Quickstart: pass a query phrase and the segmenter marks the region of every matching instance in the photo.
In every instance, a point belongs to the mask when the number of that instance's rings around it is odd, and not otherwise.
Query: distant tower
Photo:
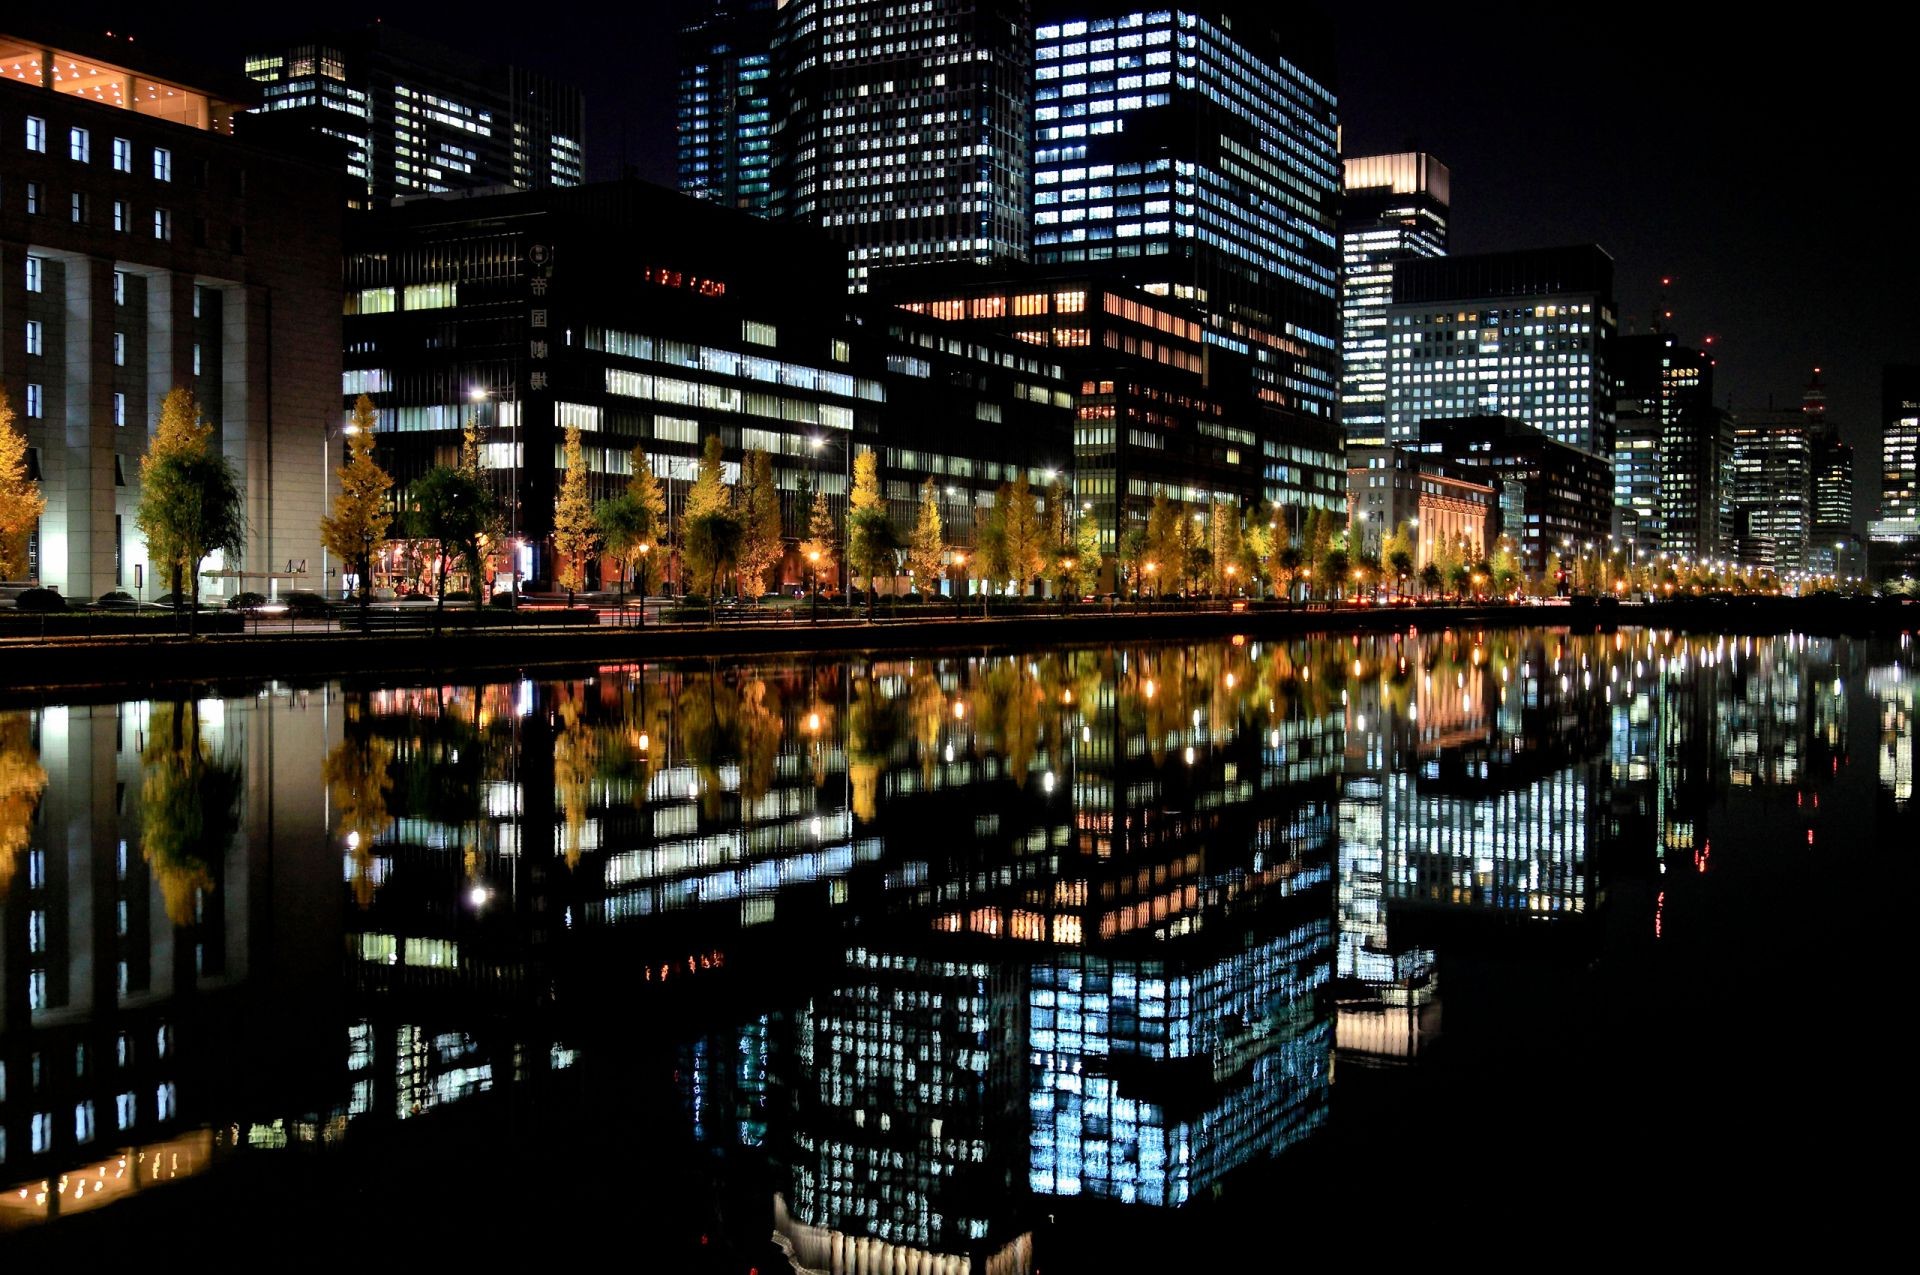
[[[1450,170],[1426,153],[1402,153],[1348,158],[1344,162],[1345,198],[1340,222],[1342,359],[1339,412],[1349,445],[1381,446],[1385,441],[1388,355],[1387,310],[1392,303],[1395,270],[1406,259],[1446,256],[1450,207]]]
[[[677,185],[682,193],[765,216],[771,196],[772,153],[771,46],[776,17],[774,0],[714,0],[706,17],[683,27],[679,34],[676,133]]]

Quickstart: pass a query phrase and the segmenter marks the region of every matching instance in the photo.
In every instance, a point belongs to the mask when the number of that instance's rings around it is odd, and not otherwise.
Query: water
[[[1741,1215],[1746,1238],[1867,1236],[1895,1214],[1897,1174],[1876,1166],[1912,1126],[1907,1078],[1895,1072],[1917,832],[1912,638],[1709,637],[1532,629],[891,658],[601,667],[564,676],[432,686],[268,685],[188,700],[0,708],[0,1243],[63,1253],[262,1243],[310,1255],[484,1257],[511,1235],[623,1248],[647,1270],[948,1271],[1135,1269],[1146,1245],[1279,1256],[1308,1245],[1363,1251],[1386,1227],[1433,1249],[1537,1230],[1557,1240]]]

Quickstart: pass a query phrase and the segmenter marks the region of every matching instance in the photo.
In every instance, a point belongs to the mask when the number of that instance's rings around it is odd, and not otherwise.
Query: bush
[[[66,599],[51,588],[30,588],[19,594],[16,600],[16,608],[21,611],[42,612],[59,612],[67,609]]]
[[[444,596],[444,600],[449,603],[460,602],[472,603],[473,597],[472,592],[465,590],[450,590]]]
[[[504,609],[512,609],[515,601],[514,594],[510,591],[496,592],[491,598],[489,605],[495,608]]]
[[[679,600],[681,608],[704,608],[708,606],[708,600],[703,594],[687,594]]]

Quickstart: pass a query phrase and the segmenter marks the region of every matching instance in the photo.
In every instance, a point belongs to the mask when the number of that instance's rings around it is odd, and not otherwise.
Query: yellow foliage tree
[[[589,488],[588,474],[578,425],[566,427],[564,449],[565,468],[555,507],[555,541],[558,563],[558,583],[571,595],[586,585],[586,560],[598,548],[599,530]]]
[[[14,415],[4,395],[0,392],[0,579],[23,578],[26,570],[26,541],[46,508],[38,481],[28,478],[26,463],[27,447],[25,436],[14,427]]]

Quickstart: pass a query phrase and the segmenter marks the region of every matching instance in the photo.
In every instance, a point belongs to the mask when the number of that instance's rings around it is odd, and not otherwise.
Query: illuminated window
[[[451,282],[407,285],[403,290],[404,308],[409,311],[457,306],[457,284]]]
[[[167,148],[156,147],[153,151],[153,175],[155,180],[166,182],[171,181],[171,151]]]
[[[116,392],[113,396],[113,407],[114,425],[124,427],[126,423],[126,397],[124,393]]]
[[[44,281],[44,260],[36,256],[27,256],[26,261],[26,291],[36,293],[43,291]]]
[[[112,141],[112,167],[117,171],[130,173],[132,169],[132,144],[129,139],[116,137]]]
[[[90,162],[90,133],[86,128],[74,127],[69,130],[71,159],[76,162],[86,163]]]
[[[40,355],[44,354],[43,345],[43,326],[40,321],[30,320],[25,323],[26,353],[30,355]]]
[[[1085,310],[1086,296],[1084,290],[1075,290],[1054,293],[1054,309],[1057,314],[1076,313]]]
[[[46,149],[47,126],[45,120],[39,117],[29,116],[26,120],[26,147],[29,151],[44,153]]]
[[[112,229],[116,232],[126,233],[128,227],[129,210],[127,202],[119,199],[112,202]]]
[[[113,353],[113,358],[115,366],[126,366],[126,338],[124,332],[115,331],[112,335]]]
[[[396,290],[391,286],[364,289],[346,294],[344,313],[348,315],[364,315],[390,313],[396,310]]]
[[[70,219],[75,224],[84,224],[86,220],[86,196],[80,192],[75,192],[71,195],[70,204]]]
[[[775,325],[749,320],[744,320],[742,334],[744,341],[764,346],[774,346],[777,342],[777,330]]]
[[[170,240],[172,236],[172,222],[170,210],[159,208],[155,208],[153,216],[153,235],[156,240]]]
[[[36,383],[28,383],[26,393],[26,414],[29,419],[37,419],[43,417],[43,404],[44,394],[43,387]]]

